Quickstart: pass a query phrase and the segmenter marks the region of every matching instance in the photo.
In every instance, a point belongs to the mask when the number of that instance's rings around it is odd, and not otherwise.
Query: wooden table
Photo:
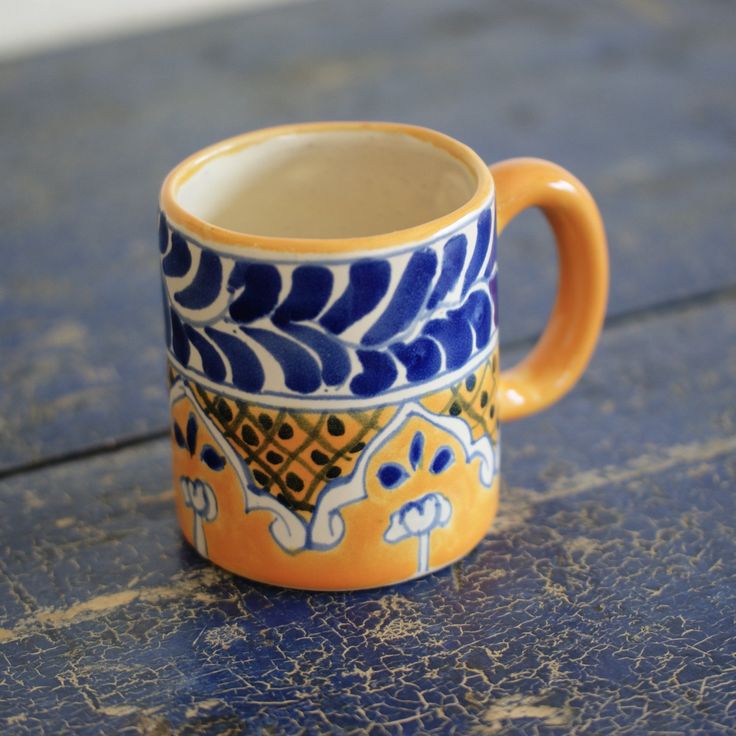
[[[729,3],[667,3],[639,0],[544,3],[455,0],[322,0],[71,50],[0,65],[0,730],[3,734],[476,733],[726,733],[736,728],[736,223],[736,14]],[[237,579],[202,561],[181,539],[173,517],[155,232],[156,193],[165,171],[193,149],[235,132],[287,121],[330,118],[389,119],[426,124],[463,139],[491,161],[522,154],[550,157],[576,172],[595,193],[607,222],[613,267],[609,316],[595,361],[575,391],[549,412],[504,428],[504,487],[501,516],[481,546],[465,560],[436,575],[387,590],[335,595],[276,590]],[[540,217],[530,213],[506,232],[500,252],[504,362],[507,366],[528,349],[551,303],[556,272],[550,237]]]

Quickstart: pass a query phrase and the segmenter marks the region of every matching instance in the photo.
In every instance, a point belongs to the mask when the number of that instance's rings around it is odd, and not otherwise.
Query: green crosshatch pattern
[[[477,370],[452,386],[446,391],[428,397],[422,401],[426,408],[439,414],[461,417],[467,422],[475,439],[479,438],[482,434],[488,434],[495,445],[497,441],[497,431],[498,419],[495,399],[496,395],[498,372],[498,355],[496,350],[489,361],[484,362]]]
[[[266,490],[286,506],[308,519],[314,510],[317,496],[332,480],[349,475],[361,453],[393,415],[397,407],[391,406],[344,412],[310,412],[269,408],[221,396],[195,383],[191,383],[196,400],[247,464],[258,487]],[[454,385],[422,399],[421,403],[429,410],[439,414],[460,417],[468,423],[475,439],[487,432],[496,443],[495,391],[498,361],[495,353],[491,359]],[[173,370],[170,375],[171,382],[177,377]]]
[[[385,407],[339,414],[315,413],[268,409],[216,396],[196,384],[194,388],[197,399],[205,412],[216,424],[230,443],[235,446],[248,465],[258,486],[267,490],[286,506],[307,515],[313,512],[317,493],[331,480],[349,474],[361,452],[390,417],[395,409]]]

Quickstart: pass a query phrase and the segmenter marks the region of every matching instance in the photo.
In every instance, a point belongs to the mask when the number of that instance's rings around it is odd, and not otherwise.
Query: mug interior
[[[241,145],[223,148],[204,158],[179,181],[173,195],[179,207],[208,225],[234,232],[270,237],[302,239],[334,239],[366,237],[403,230],[444,217],[466,205],[477,193],[480,185],[478,171],[460,157],[429,141],[402,131],[358,128],[317,130],[279,133]]]

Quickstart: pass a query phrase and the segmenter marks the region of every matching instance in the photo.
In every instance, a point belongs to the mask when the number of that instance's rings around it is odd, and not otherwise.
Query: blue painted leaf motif
[[[320,320],[321,325],[334,334],[340,334],[374,309],[384,296],[390,283],[391,269],[388,261],[367,259],[353,264],[349,271],[349,284],[343,293]]]
[[[494,326],[498,327],[498,309],[499,305],[498,296],[498,278],[497,274],[493,276],[490,282],[490,289],[492,304],[493,322]]]
[[[172,349],[177,360],[184,366],[188,364],[190,353],[190,348],[188,340],[185,333],[184,328],[179,318],[173,310],[169,309],[172,335]]]
[[[226,288],[229,293],[233,293],[244,286],[247,272],[252,264],[247,261],[236,261],[234,264],[229,276]]]
[[[422,306],[437,268],[437,257],[433,250],[422,249],[413,253],[388,305],[376,322],[362,338],[362,344],[368,346],[378,345],[389,340],[406,328],[415,318]]]
[[[178,446],[182,449],[186,449],[186,445],[184,437],[182,432],[180,428],[176,422],[173,423],[173,429],[175,440]]]
[[[263,387],[265,376],[260,362],[254,351],[241,340],[234,336],[206,326],[205,331],[206,335],[212,339],[227,357],[231,367],[233,385],[245,391],[258,392]]]
[[[443,249],[443,258],[442,269],[435,287],[426,306],[431,309],[441,302],[457,283],[463,268],[465,261],[467,246],[467,239],[465,235],[459,234],[449,239]]]
[[[193,456],[196,448],[197,429],[198,430],[196,419],[194,415],[190,413],[188,419],[186,427],[186,445],[190,455]]]
[[[435,453],[430,465],[430,472],[433,474],[438,474],[443,472],[453,464],[455,457],[453,450],[446,446],[441,446]]]
[[[222,264],[218,255],[206,250],[202,250],[197,272],[189,285],[174,295],[174,300],[184,308],[196,310],[204,309],[215,301],[220,291],[222,276]]]
[[[491,240],[491,249],[492,247],[491,255],[489,259],[483,274],[484,279],[489,279],[493,271],[493,269],[496,263],[497,251],[495,246]]]
[[[332,272],[327,267],[307,265],[297,267],[292,273],[292,287],[287,297],[274,313],[272,320],[278,327],[292,322],[308,320],[316,318],[327,302],[331,293],[333,282]]]
[[[458,318],[471,326],[475,334],[475,343],[477,348],[480,349],[484,347],[489,343],[491,335],[491,305],[487,293],[484,291],[477,290],[471,293],[462,307],[449,313],[452,318]]]
[[[436,342],[429,337],[420,337],[409,344],[395,343],[389,347],[406,368],[406,375],[409,382],[414,382],[426,380],[437,374],[441,367],[442,358],[440,350]]]
[[[213,346],[201,335],[193,328],[189,325],[185,325],[185,331],[188,338],[191,343],[199,353],[201,359],[203,370],[206,376],[215,381],[223,381],[226,375],[226,368],[221,358]]]
[[[172,342],[171,325],[171,320],[169,310],[168,300],[164,280],[161,281],[162,293],[162,300],[164,324],[166,346],[171,347]]]
[[[463,366],[470,355],[473,347],[473,336],[468,322],[458,316],[457,312],[451,312],[446,319],[432,320],[425,325],[423,332],[433,337],[441,343],[446,357],[446,368],[453,369]]]
[[[423,456],[425,439],[423,433],[419,431],[417,431],[414,436],[410,447],[409,456],[410,462],[413,469],[416,470],[420,464]]]
[[[299,393],[306,394],[316,391],[321,384],[320,370],[318,364],[309,353],[295,342],[274,333],[268,330],[242,327],[244,333],[262,345],[274,358],[279,364],[283,372],[286,387]]]
[[[199,256],[181,234],[171,229],[163,213],[159,213],[160,244],[168,273],[185,273],[191,283],[169,298],[189,310],[210,307],[227,295],[232,301],[214,327],[187,325],[188,318],[170,311],[165,313],[167,341],[176,360],[187,367],[192,359],[205,376],[216,382],[231,381],[234,386],[249,392],[261,391],[266,384],[262,347],[282,366],[286,388],[306,395],[325,387],[338,387],[359,397],[376,396],[393,387],[400,372],[412,383],[430,380],[444,371],[464,366],[474,349],[487,346],[496,316],[493,302],[488,299],[488,288],[496,298],[496,278],[479,288],[481,273],[494,272],[495,251],[489,255],[492,220],[489,211],[482,212],[477,224],[476,241],[472,249],[467,237],[459,233],[446,240],[439,251],[424,246],[400,258],[394,280],[389,259],[366,259],[350,266],[346,288],[333,302],[334,277],[327,266],[308,263],[293,267],[285,289],[279,269],[272,264],[235,259],[227,281],[228,294],[222,291],[224,261],[205,248]],[[426,308],[437,308],[458,292],[462,284],[465,303],[427,323]],[[360,320],[363,350],[356,350],[352,334],[348,345],[335,338]],[[408,341],[404,335],[413,325],[424,333]],[[270,316],[273,328],[253,322]],[[244,335],[232,335],[236,328],[230,320],[236,320]],[[353,371],[357,357],[362,367]]]
[[[471,260],[466,271],[463,286],[462,293],[463,297],[475,281],[486,257],[490,240],[490,227],[491,221],[490,210],[486,210],[480,214],[477,224],[477,235]]]
[[[363,367],[363,372],[353,378],[350,384],[351,391],[358,396],[373,396],[389,388],[397,378],[398,372],[394,363],[389,355],[377,351],[357,350],[357,355]]]
[[[380,482],[386,489],[393,490],[399,486],[408,479],[409,475],[405,469],[400,464],[390,462],[381,465],[377,473],[377,476]]]
[[[233,301],[229,308],[230,315],[234,321],[246,324],[270,313],[276,306],[281,288],[281,278],[276,267],[270,264],[246,263],[241,262],[236,265],[228,282],[228,289],[234,291],[244,286],[243,293]]]
[[[318,354],[321,363],[322,379],[327,386],[334,386],[342,384],[347,378],[350,372],[351,365],[348,353],[339,341],[316,329],[302,325],[292,325],[283,326],[283,330]]]
[[[160,253],[164,253],[168,246],[168,228],[165,216],[162,211],[159,214],[159,219],[158,236]]]
[[[187,273],[191,265],[192,258],[189,245],[180,233],[172,230],[171,239],[171,248],[168,254],[164,258],[162,264],[162,269],[165,275],[172,277],[180,277]]]
[[[211,445],[207,444],[203,446],[200,455],[203,462],[214,471],[221,471],[225,466],[226,461],[224,456],[219,454]]]

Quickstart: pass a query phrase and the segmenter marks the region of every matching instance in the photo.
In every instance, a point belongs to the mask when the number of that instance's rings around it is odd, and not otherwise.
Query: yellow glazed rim
[[[428,128],[401,123],[336,121],[282,125],[242,134],[211,145],[191,155],[175,167],[165,179],[161,189],[160,204],[168,219],[188,234],[201,241],[228,246],[252,247],[272,251],[331,254],[349,251],[381,250],[427,240],[486,205],[493,192],[493,181],[488,167],[473,150],[453,138]],[[209,162],[218,157],[238,152],[245,148],[278,136],[311,132],[354,131],[360,130],[408,135],[442,149],[463,163],[475,177],[476,188],[472,196],[462,206],[443,216],[411,227],[370,236],[324,239],[273,237],[235,231],[216,226],[197,217],[180,205],[176,196],[180,186]]]

